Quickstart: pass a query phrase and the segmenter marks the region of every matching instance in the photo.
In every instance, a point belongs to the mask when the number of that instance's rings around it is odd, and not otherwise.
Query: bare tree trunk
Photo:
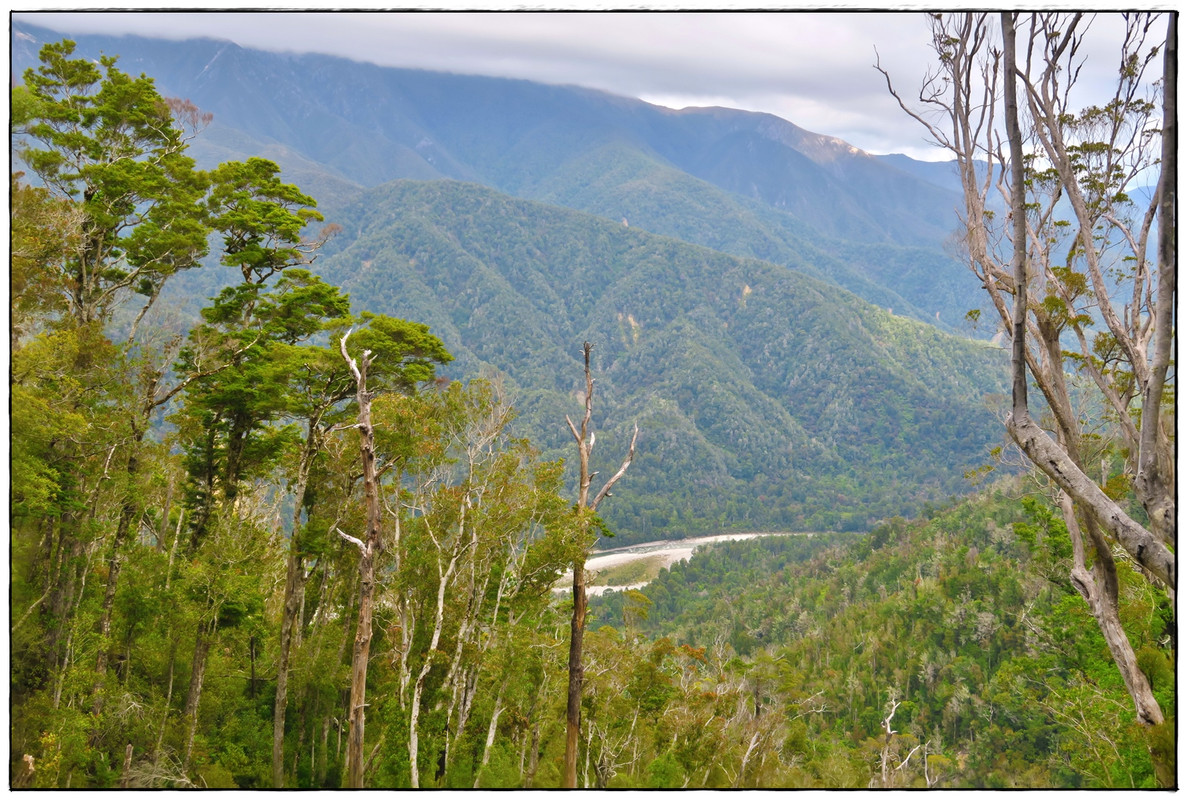
[[[129,787],[131,764],[132,766],[133,747],[132,743],[128,743],[125,750],[125,755],[119,788],[126,789]]]
[[[496,698],[494,708],[488,728],[483,754],[479,768],[476,771],[475,780],[473,788],[478,789],[482,770],[488,765],[493,744],[496,736],[498,721],[503,711],[502,700],[502,686]]]
[[[1137,664],[1135,653],[1122,627],[1117,607],[1117,582],[1115,566],[1107,545],[1098,531],[1089,537],[1098,554],[1091,573],[1085,565],[1085,551],[1082,534],[1070,498],[1062,494],[1059,503],[1073,543],[1072,583],[1083,597],[1096,621],[1135,705],[1139,721],[1149,726],[1163,723],[1164,718],[1147,679]],[[1085,526],[1094,525],[1089,518]]]
[[[531,721],[531,730],[527,749],[528,757],[526,770],[524,770],[524,788],[533,788],[533,783],[538,766],[539,754],[540,726],[540,714],[538,709],[542,692],[542,687],[537,687],[537,692],[533,699],[532,707],[529,711],[529,717]],[[543,682],[547,682],[546,674]]]
[[[272,766],[274,788],[283,788],[283,760],[285,721],[287,706],[287,687],[293,632],[297,616],[297,607],[303,588],[303,559],[294,540],[288,558],[285,592],[282,615],[277,672],[277,683],[274,707]]]
[[[75,623],[75,613],[81,601],[83,592],[81,587],[85,588],[86,578],[89,566],[89,552],[82,542],[65,531],[78,524],[73,516],[64,514],[60,523],[59,566],[56,590],[51,603],[52,615],[58,621],[51,629],[48,649],[58,670],[52,708],[57,709],[60,705],[67,670],[73,658]]]
[[[588,788],[589,784],[589,774],[590,758],[592,750],[592,730],[586,729],[586,741],[585,756],[582,771],[582,788]]]
[[[115,533],[109,558],[106,585],[102,604],[99,628],[99,644],[96,667],[95,702],[93,713],[97,716],[102,706],[102,689],[105,681],[109,650],[109,642],[114,603],[122,561],[121,551],[133,521],[138,516],[139,508],[132,500],[136,488],[131,484],[139,469],[139,461],[134,452],[127,458],[126,471],[129,482],[128,495],[122,506]],[[139,444],[139,437],[135,437],[134,448]]]
[[[349,332],[340,339],[340,351],[356,381],[361,455],[363,467],[364,492],[366,511],[366,537],[364,542],[340,533],[359,548],[360,601],[353,649],[347,761],[347,788],[364,788],[364,760],[365,692],[372,628],[375,569],[375,559],[381,554],[383,547],[380,535],[381,516],[375,454],[374,433],[371,421],[371,396],[366,387],[366,373],[371,362],[370,351],[364,351],[359,363],[349,356],[346,347]]]
[[[1163,119],[1161,171],[1158,211],[1158,292],[1154,310],[1154,347],[1150,379],[1142,397],[1141,433],[1135,488],[1147,511],[1152,527],[1168,545],[1173,542],[1176,527],[1175,478],[1174,457],[1162,423],[1163,391],[1174,344],[1174,312],[1177,272],[1175,208],[1177,199],[1177,47],[1176,14],[1168,16],[1168,29],[1164,52]]]
[[[67,631],[53,697],[53,708],[57,710],[61,706],[62,695],[66,685],[66,677],[72,666],[75,654],[75,647],[74,643],[77,626],[74,614],[81,605],[85,590],[87,576],[90,572],[92,551],[75,540],[75,546],[80,553],[81,561],[77,566],[78,582],[77,595],[74,591],[73,571],[69,581],[70,595],[65,602],[67,625]]]
[[[331,718],[327,715],[323,720],[321,742],[321,757],[318,761],[315,771],[316,786],[321,787],[325,781],[328,764],[328,741]]]
[[[169,671],[168,684],[161,724],[153,754],[154,759],[158,758],[165,733],[168,720],[174,685],[177,641],[174,638],[170,651]]]
[[[587,601],[584,577],[588,531],[588,512],[593,512],[602,499],[610,495],[610,489],[625,473],[633,458],[638,432],[636,424],[628,454],[616,474],[610,478],[590,503],[588,498],[590,485],[593,476],[590,471],[590,456],[595,440],[591,424],[594,381],[592,377],[590,355],[594,345],[587,341],[583,345],[585,388],[585,411],[580,431],[567,416],[566,422],[577,443],[579,456],[579,485],[576,509],[579,519],[579,533],[582,547],[573,564],[573,613],[570,626],[569,676],[566,723],[566,744],[562,782],[563,788],[577,788],[577,754],[580,737],[581,705],[584,672],[582,659],[583,637],[587,611]]]
[[[187,721],[187,733],[183,769],[188,769],[192,755],[198,721],[198,714],[208,653],[213,635],[213,626],[206,623],[199,623],[193,658],[191,664],[191,673],[184,714]]]
[[[891,724],[895,712],[900,704],[895,696],[895,692],[891,691],[889,695],[890,706],[888,716],[882,721],[882,727],[885,732],[884,743],[881,756],[881,788],[890,788],[889,768],[890,748],[893,736],[898,732],[892,729]]]
[[[742,759],[737,776],[733,784],[734,788],[741,788],[744,784],[744,780],[745,770],[752,754],[759,741],[762,731],[757,729],[752,736]],[[883,759],[883,786],[886,786],[885,767],[885,763],[886,753],[884,748]],[[889,741],[889,737],[887,737],[887,748]]]
[[[366,550],[360,558],[359,570],[360,578],[360,602],[352,654],[351,693],[347,755],[347,788],[363,788],[363,751],[366,701],[365,696],[370,644],[372,637],[372,626],[375,571],[372,553]]]
[[[587,599],[585,587],[585,559],[583,555],[573,565],[573,610],[570,626],[570,644],[568,664],[568,675],[566,743],[563,783],[564,788],[576,788],[576,768],[580,729],[584,671],[582,657],[584,628],[587,611]]]
[[[454,552],[446,569],[441,566],[440,551],[437,564],[439,578],[436,613],[433,631],[425,660],[414,684],[410,705],[408,746],[410,765],[410,784],[412,788],[419,788],[419,720],[422,697],[426,679],[432,666],[432,654],[437,650],[444,625],[444,615],[445,597],[449,580],[456,566],[460,553]],[[464,513],[458,527],[464,526],[465,520]]]
[[[1007,427],[1014,439],[1033,462],[1063,489],[1063,510],[1075,550],[1071,580],[1090,607],[1130,693],[1140,721],[1150,726],[1163,722],[1163,716],[1144,675],[1138,670],[1133,650],[1120,624],[1117,608],[1116,575],[1109,572],[1112,556],[1107,543],[1098,533],[1092,537],[1098,560],[1095,577],[1086,570],[1084,547],[1072,502],[1080,503],[1085,510],[1090,533],[1096,533],[1095,520],[1099,519],[1138,560],[1173,591],[1175,586],[1174,556],[1155,537],[1128,517],[1083,472],[1070,454],[1060,447],[1030,418],[1027,401],[1026,347],[1025,343],[1028,293],[1026,212],[1022,138],[1019,124],[1016,85],[1016,39],[1013,13],[1001,12],[1005,67],[1004,97],[1011,172],[1011,211],[1013,223],[1013,270],[1015,286],[1012,365],[1013,383],[1013,404]]]
[[[1001,21],[1004,43],[1004,82],[1005,114],[1010,156],[1011,184],[1013,191],[1011,198],[1011,218],[1013,222],[1013,249],[1012,268],[1015,285],[1014,304],[1012,319],[1012,420],[1029,421],[1027,397],[1026,349],[1025,343],[1028,299],[1027,280],[1027,242],[1024,167],[1021,131],[1019,125],[1016,85],[1016,41],[1013,13],[1002,12]]]

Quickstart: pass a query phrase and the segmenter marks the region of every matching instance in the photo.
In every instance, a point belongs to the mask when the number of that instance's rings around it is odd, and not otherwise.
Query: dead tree
[[[563,788],[576,788],[577,776],[577,753],[580,733],[581,707],[584,673],[582,652],[587,604],[585,580],[585,564],[589,545],[588,538],[590,517],[615,484],[626,472],[634,456],[638,432],[636,423],[627,456],[618,470],[605,484],[591,502],[589,498],[590,485],[596,473],[590,473],[590,455],[596,439],[591,424],[594,381],[591,374],[590,355],[594,345],[586,341],[583,346],[585,385],[585,412],[579,429],[567,415],[566,420],[576,442],[579,456],[579,483],[576,509],[579,519],[580,548],[573,562],[573,605],[569,654],[566,738],[563,784]]]
[[[901,107],[956,157],[964,195],[962,245],[1012,344],[1013,403],[1004,418],[1009,435],[1052,486],[1074,547],[1070,581],[1087,602],[1129,691],[1140,723],[1156,727],[1164,718],[1119,621],[1118,560],[1130,560],[1173,600],[1176,585],[1174,463],[1170,417],[1164,396],[1174,339],[1173,306],[1176,288],[1172,206],[1175,190],[1175,17],[1169,14],[1166,40],[1154,42],[1156,15],[1128,14],[1117,81],[1109,103],[1075,112],[1071,92],[1084,57],[1081,49],[1089,22],[1083,13],[1002,14],[1000,50],[991,43],[993,27],[987,14],[931,15],[933,41],[941,66],[926,77],[918,98],[924,110],[912,110],[886,81]],[[1085,465],[1095,458],[1068,384],[1072,370],[1088,380],[1115,419],[1118,450],[1126,459],[1125,471],[1150,522],[1134,521],[1089,474]],[[1157,106],[1142,96],[1151,82],[1143,74],[1163,55],[1163,118],[1158,131]],[[1158,189],[1143,210],[1127,190],[1142,183],[1151,169],[1160,175]],[[1027,387],[1035,387],[1046,401],[1051,423],[1030,416]],[[1009,213],[997,222],[988,198],[998,193]],[[1155,217],[1159,220],[1155,264],[1148,253]],[[1023,50],[1016,49],[1016,28],[1025,26]],[[1108,279],[1111,273],[1122,278],[1115,288]]]
[[[1097,526],[1107,529],[1144,566],[1174,591],[1174,555],[1150,532],[1131,519],[1082,471],[1073,454],[1063,449],[1036,424],[1029,413],[1027,398],[1026,340],[1028,315],[1027,222],[1024,190],[1024,158],[1016,92],[1015,35],[1013,14],[1002,12],[1005,66],[1004,95],[1011,170],[1013,233],[1013,273],[1016,287],[1012,333],[1013,404],[1006,428],[1028,457],[1060,487],[1076,557],[1072,569],[1072,582],[1088,602],[1135,703],[1139,719],[1146,724],[1160,724],[1164,718],[1125,635],[1116,612],[1115,587],[1102,596],[1102,583],[1116,581],[1106,570],[1093,577],[1085,567],[1082,538],[1076,535],[1077,521],[1071,501],[1078,503],[1099,559],[1110,558],[1108,545]]]
[[[347,788],[362,788],[365,763],[363,752],[365,717],[365,688],[372,631],[373,604],[375,585],[375,562],[383,550],[380,529],[381,512],[376,464],[374,432],[371,420],[371,395],[366,386],[367,371],[372,361],[370,350],[364,350],[358,362],[347,353],[346,344],[350,331],[340,339],[340,351],[355,380],[357,390],[358,418],[366,516],[366,538],[361,541],[338,530],[338,534],[359,549],[360,594],[358,619],[353,647],[347,759]]]

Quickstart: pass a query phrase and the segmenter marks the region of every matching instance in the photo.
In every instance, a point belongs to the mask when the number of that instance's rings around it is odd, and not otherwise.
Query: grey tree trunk
[[[285,721],[287,709],[287,685],[294,628],[297,623],[297,614],[304,583],[303,558],[293,542],[288,558],[285,592],[282,615],[277,672],[277,683],[274,707],[272,767],[274,788],[283,788],[283,758]]]
[[[301,525],[301,518],[309,474],[313,459],[317,452],[317,420],[310,419],[305,448],[298,471],[298,479],[295,493],[292,535],[288,557],[279,646],[276,696],[274,706],[272,767],[274,788],[283,788],[283,761],[285,721],[287,710],[287,684],[294,631],[300,624],[300,610],[303,606],[305,577],[304,568],[304,558],[297,541]]]
[[[569,676],[566,719],[566,743],[562,781],[563,788],[577,788],[577,757],[580,738],[581,708],[584,675],[583,662],[583,639],[587,610],[587,600],[584,575],[589,521],[588,514],[594,512],[601,500],[610,495],[611,488],[625,473],[633,458],[638,432],[636,424],[628,453],[620,468],[606,483],[591,502],[589,492],[592,477],[589,460],[595,439],[591,424],[594,381],[591,372],[590,355],[594,345],[586,341],[583,345],[585,387],[585,413],[579,430],[567,416],[566,421],[577,444],[579,456],[579,485],[576,509],[579,519],[579,534],[583,548],[573,562],[573,612],[570,627],[570,645],[568,667]]]
[[[187,721],[187,733],[183,768],[188,769],[192,755],[198,721],[198,714],[208,653],[213,635],[213,624],[199,623],[194,653],[191,664],[190,682],[185,706],[184,715]]]
[[[1133,700],[1140,721],[1150,726],[1162,723],[1163,715],[1144,675],[1138,668],[1133,650],[1121,626],[1117,606],[1116,574],[1108,544],[1096,531],[1097,519],[1134,555],[1139,564],[1151,571],[1173,591],[1175,585],[1174,556],[1150,533],[1132,520],[1081,470],[1072,453],[1060,447],[1030,418],[1027,401],[1026,342],[1028,307],[1024,153],[1018,115],[1014,13],[1002,12],[1005,118],[1010,155],[1014,294],[1012,369],[1013,379],[1012,409],[1007,425],[1009,432],[1033,463],[1059,485],[1064,494],[1062,505],[1075,550],[1071,580],[1088,603]],[[1094,576],[1086,570],[1084,546],[1073,501],[1082,508],[1097,556]]]
[[[365,351],[358,362],[349,356],[346,347],[349,332],[340,339],[340,351],[356,381],[356,395],[359,409],[357,426],[360,436],[366,515],[366,533],[364,542],[338,533],[357,545],[360,551],[359,573],[360,586],[358,619],[352,652],[352,665],[346,784],[347,788],[364,788],[364,763],[365,690],[371,639],[375,582],[375,561],[383,549],[380,533],[381,514],[375,456],[374,432],[371,421],[371,396],[366,387],[367,370],[371,362],[370,351]]]

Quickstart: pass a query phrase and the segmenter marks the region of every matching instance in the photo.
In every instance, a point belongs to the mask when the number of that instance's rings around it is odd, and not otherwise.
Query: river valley
[[[675,540],[660,540],[618,548],[592,551],[586,563],[587,572],[591,573],[586,594],[599,595],[607,591],[618,591],[641,588],[655,578],[661,570],[677,562],[688,560],[697,549],[719,543],[746,540],[765,536],[813,535],[805,532],[754,532],[750,533],[731,533]],[[571,587],[572,573],[568,571],[557,585],[557,591]]]

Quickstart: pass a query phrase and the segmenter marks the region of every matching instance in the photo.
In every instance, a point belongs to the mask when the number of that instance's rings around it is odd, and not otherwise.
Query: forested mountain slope
[[[249,154],[272,158],[333,216],[360,189],[395,179],[449,178],[482,183],[514,195],[568,206],[741,256],[752,256],[801,269],[850,289],[871,302],[948,327],[958,326],[970,306],[966,270],[945,254],[942,244],[954,228],[958,195],[905,164],[874,157],[832,137],[811,133],[774,116],[721,108],[674,110],[578,87],[380,67],[325,56],[267,53],[213,40],[182,41],[86,35],[77,37],[80,54],[119,53],[123,70],[152,74],[164,94],[188,98],[214,115],[214,123],[194,143],[192,154],[208,165]],[[33,62],[40,43],[61,38],[56,32],[19,24],[14,28],[13,65],[17,73]]]
[[[625,735],[647,741],[653,725],[666,733],[639,763],[656,753],[647,773],[652,786],[729,786],[949,788],[1135,788],[1156,786],[1150,751],[1168,758],[1174,745],[1170,730],[1152,734],[1140,726],[1104,639],[1079,595],[1064,579],[1073,547],[1058,514],[1021,481],[1012,481],[912,522],[891,520],[864,536],[773,537],[702,549],[641,590],[606,594],[590,604],[597,631],[590,670],[600,675],[591,689],[590,716],[601,721],[599,746],[610,753]],[[1120,574],[1124,627],[1161,703],[1173,707],[1174,669],[1165,644],[1175,628],[1171,603],[1132,569]],[[664,704],[663,723],[648,718],[638,685],[610,666],[625,653],[654,664],[652,694]]]
[[[316,266],[329,281],[343,285],[361,308],[427,322],[458,360],[447,372],[458,377],[491,368],[508,376],[522,428],[552,456],[572,456],[564,416],[580,410],[582,340],[594,342],[599,391],[597,468],[613,471],[636,419],[641,429],[638,458],[605,512],[616,528],[634,538],[728,527],[862,527],[880,517],[913,512],[921,503],[964,491],[963,472],[984,462],[1001,433],[984,406],[985,395],[1004,390],[1004,357],[1001,350],[952,336],[869,305],[843,290],[778,265],[731,256],[580,213],[509,197],[471,183],[398,181],[370,191],[343,215],[349,225]]]

